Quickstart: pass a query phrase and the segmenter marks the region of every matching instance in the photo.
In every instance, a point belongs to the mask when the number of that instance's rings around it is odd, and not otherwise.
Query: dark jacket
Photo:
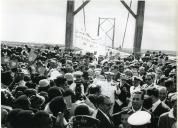
[[[109,116],[108,118],[107,118],[99,108],[96,115],[96,119],[100,120],[101,122],[101,128],[114,128],[114,126],[112,121]],[[109,118],[109,120],[107,119]]]
[[[157,128],[158,120],[161,114],[162,114],[169,111],[170,109],[165,103],[161,102],[154,111],[151,111],[151,112],[153,116],[152,121],[151,120],[153,127],[153,128]]]
[[[176,119],[171,117],[170,116],[170,112],[165,112],[167,113],[162,114],[159,119],[158,124],[158,128],[172,128],[172,126],[176,121]]]

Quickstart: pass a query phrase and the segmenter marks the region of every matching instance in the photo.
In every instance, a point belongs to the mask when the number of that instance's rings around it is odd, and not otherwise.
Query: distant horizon
[[[1,41],[1,45],[2,43],[7,44],[11,44],[11,45],[16,43],[20,45],[28,44],[31,45],[36,45],[34,44],[39,45],[51,45],[52,47],[52,45],[56,46],[57,45],[63,47],[65,46],[65,44],[61,44],[55,43],[51,44],[53,43],[48,44],[50,43],[35,42],[25,42],[19,41],[21,42],[17,41]],[[141,51],[149,51],[147,50],[152,51],[164,51],[171,52],[175,52],[175,55],[177,51],[176,50],[172,50],[160,49],[147,49],[141,48]],[[121,48],[124,50],[131,50],[134,48]],[[119,48],[120,47],[115,47],[115,49]],[[76,47],[75,45],[74,47]]]

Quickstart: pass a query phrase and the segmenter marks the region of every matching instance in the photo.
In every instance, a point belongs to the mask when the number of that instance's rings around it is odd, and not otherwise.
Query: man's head
[[[49,114],[43,111],[41,111],[37,112],[34,116],[34,123],[35,127],[42,128],[52,128],[53,125],[52,120],[52,119]]]
[[[140,67],[139,70],[139,74],[142,75],[140,76],[145,75],[146,71],[145,72],[145,67]]]
[[[159,97],[161,101],[165,100],[167,96],[167,91],[166,87],[160,87],[159,90]]]
[[[168,92],[173,92],[174,90],[173,85],[174,87],[174,81],[171,79],[169,79],[165,81],[165,87],[167,88]]]
[[[67,73],[64,75],[64,79],[65,77],[67,81],[67,85],[71,85],[73,82],[73,75],[71,73]]]
[[[121,63],[121,65],[119,65],[119,72],[123,73],[124,71],[124,67]]]
[[[129,126],[128,122],[128,118],[130,115],[126,112],[124,113],[122,113],[121,116],[121,122],[124,127],[128,127]]]
[[[22,111],[22,109],[14,109],[10,111],[7,116],[6,120],[7,124],[7,128],[18,128],[17,120],[17,116],[20,111]]]
[[[74,72],[74,75],[76,79],[75,81],[80,82],[82,78],[83,72],[79,71],[75,71],[77,72]]]
[[[16,119],[17,117],[17,127],[20,128],[34,128],[34,121],[33,117],[34,119],[34,115],[33,111],[29,110],[20,110],[22,111],[18,112]]]
[[[144,95],[143,92],[139,91],[135,92],[134,92],[132,96],[132,106],[134,110],[138,110],[142,107],[144,99]]]
[[[95,75],[98,76],[101,74],[101,69],[99,68],[97,68],[93,71],[95,71]]]
[[[156,76],[158,80],[160,77],[161,77],[163,73],[161,69],[159,68],[157,68],[156,71]]]
[[[53,98],[49,104],[49,108],[53,115],[56,116],[57,116],[57,115],[60,111],[62,113],[66,112],[67,109],[66,102],[62,96],[58,96],[54,98]]]
[[[153,103],[155,103],[159,98],[159,90],[156,88],[149,88],[147,91],[147,93],[150,97],[151,98]]]
[[[139,77],[135,76],[133,80],[133,85],[136,87],[140,85],[140,82],[143,80]]]
[[[151,73],[148,73],[145,78],[145,81],[147,85],[151,85],[153,82],[154,81]]]
[[[128,69],[125,69],[124,73],[126,76],[126,77],[130,78],[134,75],[133,74],[132,70],[131,70],[127,68]]]
[[[111,80],[113,77],[114,73],[110,72],[105,72],[106,77],[107,81],[111,81]]]
[[[101,109],[104,113],[109,114],[109,112],[111,108],[112,104],[110,99],[109,98],[109,97],[102,95],[101,95],[97,97],[97,101],[98,105],[97,105],[99,109]]]

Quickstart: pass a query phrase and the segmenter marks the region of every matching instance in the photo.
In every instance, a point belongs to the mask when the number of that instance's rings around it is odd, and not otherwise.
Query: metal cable
[[[124,45],[125,38],[127,27],[129,17],[130,13],[128,12],[126,24],[124,34],[122,44],[122,49],[123,47],[123,43]],[[132,0],[130,2],[130,6],[129,6],[131,9],[132,1]]]

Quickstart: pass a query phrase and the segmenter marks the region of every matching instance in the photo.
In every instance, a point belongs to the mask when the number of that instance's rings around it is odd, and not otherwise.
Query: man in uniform
[[[123,109],[122,111],[112,115],[112,119],[116,127],[122,122],[120,122],[118,121],[122,119],[121,118],[122,113],[128,113],[130,115],[138,111],[148,111],[144,108],[143,107],[144,96],[143,92],[139,91],[135,92],[134,92],[132,96],[132,100],[131,105],[130,107],[123,108]]]
[[[128,121],[129,125],[130,123],[130,128],[152,128],[150,127],[151,119],[151,114],[149,112],[143,111],[138,111],[129,116]]]

